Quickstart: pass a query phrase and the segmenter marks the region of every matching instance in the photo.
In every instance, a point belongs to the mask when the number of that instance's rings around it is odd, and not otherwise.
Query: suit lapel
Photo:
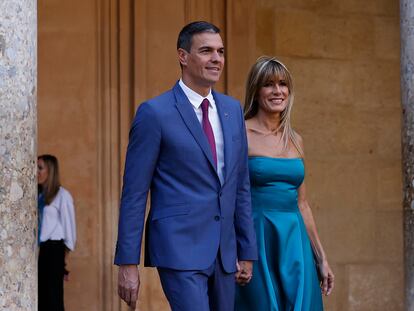
[[[224,180],[223,185],[227,179],[228,172],[230,172],[230,167],[231,161],[230,161],[232,154],[232,138],[231,134],[232,132],[230,127],[230,123],[228,119],[229,117],[229,113],[227,110],[223,100],[220,95],[213,90],[213,95],[215,102],[217,108],[222,130],[224,143]]]
[[[216,170],[210,146],[194,111],[194,109],[188,99],[177,82],[173,89],[175,95],[176,101],[176,106],[183,120],[187,127],[207,158],[214,171]],[[218,176],[216,172],[217,178]]]

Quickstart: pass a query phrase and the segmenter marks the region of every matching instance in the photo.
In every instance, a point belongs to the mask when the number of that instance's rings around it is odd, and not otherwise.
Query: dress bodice
[[[249,168],[253,206],[257,209],[271,209],[292,211],[297,209],[297,190],[304,180],[304,166],[302,158],[282,158],[260,157],[249,157]]]

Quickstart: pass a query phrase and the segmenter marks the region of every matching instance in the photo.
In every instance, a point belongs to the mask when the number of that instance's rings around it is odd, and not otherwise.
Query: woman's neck
[[[274,133],[279,129],[280,123],[280,113],[276,113],[272,114],[259,110],[256,116],[256,122],[259,129],[263,131],[274,132]]]

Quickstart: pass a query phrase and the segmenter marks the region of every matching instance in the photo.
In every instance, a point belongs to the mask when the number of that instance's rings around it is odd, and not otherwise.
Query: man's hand
[[[236,281],[239,285],[243,286],[250,282],[252,276],[253,262],[251,261],[239,261],[235,264],[237,265],[237,270],[238,270],[235,275]]]
[[[138,267],[135,265],[119,265],[118,284],[118,293],[121,299],[125,301],[129,307],[133,310],[135,310],[139,289],[140,283]]]

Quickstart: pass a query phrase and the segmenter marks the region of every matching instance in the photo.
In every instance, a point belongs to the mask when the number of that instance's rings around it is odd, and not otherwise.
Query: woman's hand
[[[321,285],[322,294],[327,296],[330,295],[334,287],[334,275],[327,261],[326,260],[324,261],[318,265],[319,273],[321,278],[321,282],[320,287]]]

